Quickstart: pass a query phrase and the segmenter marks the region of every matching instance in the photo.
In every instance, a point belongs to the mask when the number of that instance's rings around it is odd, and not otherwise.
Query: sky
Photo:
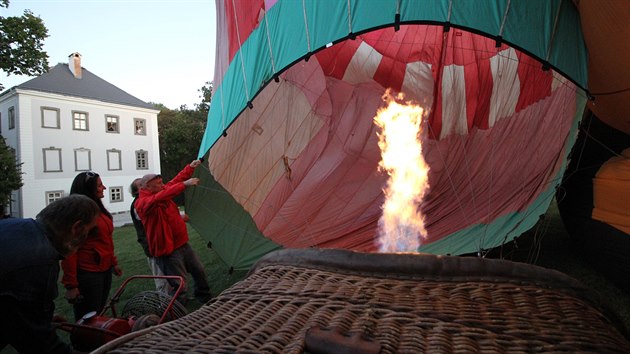
[[[199,89],[213,79],[214,66],[216,21],[214,0],[10,0],[9,8],[0,8],[0,17],[21,16],[26,8],[42,19],[48,30],[43,49],[47,52],[50,66],[60,63],[68,63],[68,56],[76,51],[82,55],[82,67],[87,70],[132,95],[146,102],[163,103],[167,108],[176,109],[185,104],[190,108],[201,101]],[[33,77],[10,75],[0,71],[0,81],[7,89],[31,79]]]

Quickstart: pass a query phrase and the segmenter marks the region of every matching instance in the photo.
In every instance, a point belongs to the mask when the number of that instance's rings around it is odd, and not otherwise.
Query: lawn
[[[115,229],[114,234],[115,250],[123,275],[119,277],[114,277],[110,297],[120,287],[124,280],[133,275],[150,275],[151,273],[147,263],[147,259],[143,252],[141,247],[137,242],[134,226],[126,225]],[[207,248],[206,244],[194,229],[189,228],[190,243],[197,253],[204,264],[213,295],[218,294],[245,276],[246,271],[235,271],[230,275],[228,267],[224,264],[213,250]],[[125,287],[119,303],[115,305],[119,316],[127,300],[140,292],[147,290],[155,290],[153,279],[133,279]],[[63,298],[64,292],[63,286],[59,285],[59,296],[55,302],[57,313],[63,316],[69,321],[73,322],[73,314],[71,305]],[[190,313],[201,306],[199,302],[192,300],[185,306]],[[65,341],[69,343],[69,336],[66,332],[58,331],[60,335]],[[187,284],[192,295],[192,278],[188,277]],[[105,314],[110,316],[111,312]],[[15,353],[10,351],[6,353]]]
[[[120,277],[114,277],[110,296],[119,288],[124,280],[133,275],[152,275],[141,247],[137,242],[134,226],[128,225],[116,228],[114,232],[115,252],[124,275]],[[228,267],[224,264],[213,250],[207,248],[205,243],[199,235],[193,228],[189,228],[190,243],[197,253],[204,264],[213,295],[217,294],[245,276],[246,271],[235,271],[229,275]],[[128,283],[121,297],[120,304],[115,307],[121,310],[126,301],[134,295],[144,290],[156,290],[152,279],[135,279]],[[63,289],[60,285],[60,294],[56,302],[57,311],[69,320],[73,320],[72,308],[63,297]],[[193,311],[202,305],[196,301],[190,301],[187,305],[188,310]],[[190,289],[192,295],[192,278],[188,277],[187,285]]]

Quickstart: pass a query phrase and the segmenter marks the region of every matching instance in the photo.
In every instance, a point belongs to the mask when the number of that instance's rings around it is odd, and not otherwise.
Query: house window
[[[10,129],[14,129],[15,127],[15,111],[14,107],[10,107],[8,110],[8,128]]]
[[[0,212],[4,212],[3,216],[4,215],[12,215],[13,211],[11,210],[11,206],[13,203],[13,192],[11,192],[11,196],[6,200],[5,201],[4,206],[4,210],[0,210]]]
[[[20,217],[21,204],[19,200],[20,200],[20,191],[15,190],[11,192],[10,201],[9,199],[8,213],[13,217]]]
[[[113,187],[109,187],[110,201],[111,202],[122,202],[123,200],[123,187],[121,186],[117,186]]]
[[[134,118],[134,129],[135,135],[146,135],[146,119]]]
[[[119,117],[117,116],[113,116],[107,115],[105,116],[106,124],[106,132],[111,133],[119,133]]]
[[[41,124],[43,128],[51,128],[60,129],[60,111],[58,108],[46,107],[41,107]]]
[[[64,191],[60,190],[56,190],[58,191],[49,191],[45,192],[46,194],[46,205],[48,205],[53,202],[63,197],[64,197]]]
[[[121,150],[113,149],[109,149],[111,150],[107,150],[107,158],[108,170],[120,170],[122,169],[121,158]]]
[[[137,170],[144,170],[148,169],[148,156],[147,151],[141,150],[137,151],[136,152],[136,166]]]
[[[44,172],[62,172],[61,150],[60,148],[50,147],[43,149],[43,161],[44,167],[43,165]]]
[[[81,130],[85,131],[89,130],[88,117],[88,113],[84,112],[74,111],[72,112],[73,122],[73,129],[76,130]]]
[[[91,150],[84,148],[77,148],[79,149],[74,149],[75,171],[91,171]]]

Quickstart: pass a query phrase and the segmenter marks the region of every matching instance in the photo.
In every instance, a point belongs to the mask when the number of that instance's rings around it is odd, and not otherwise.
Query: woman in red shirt
[[[79,173],[75,178],[71,187],[70,194],[81,194],[87,196],[96,202],[101,211],[97,223],[98,232],[90,234],[84,244],[73,254],[65,258],[61,263],[63,271],[62,283],[66,289],[65,297],[73,306],[75,320],[79,320],[87,313],[92,311],[101,312],[107,301],[112,281],[112,273],[118,276],[123,274],[117,264],[117,260],[114,254],[113,231],[113,217],[104,206],[101,200],[104,196],[105,187],[100,177],[97,173],[89,171]]]

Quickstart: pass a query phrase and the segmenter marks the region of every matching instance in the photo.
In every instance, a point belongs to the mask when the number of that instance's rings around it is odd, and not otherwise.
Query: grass
[[[116,255],[123,273],[121,277],[114,276],[110,296],[111,297],[126,279],[134,275],[152,275],[141,247],[137,242],[134,226],[129,225],[116,228],[113,235]],[[204,265],[212,292],[215,296],[245,276],[246,271],[235,271],[230,274],[228,268],[214,251],[205,247],[206,243],[194,229],[189,228],[190,244],[197,253]],[[136,294],[148,290],[155,290],[153,279],[134,279],[127,284],[120,298],[120,302],[115,305],[118,316],[122,311],[126,302]],[[71,323],[74,319],[72,307],[63,297],[65,291],[60,284],[59,288],[60,292],[55,302],[56,308],[56,313],[63,316]],[[194,300],[187,303],[186,307],[189,313],[195,310],[202,305]],[[70,343],[69,333],[62,331],[57,332],[63,340]],[[186,284],[189,288],[189,294],[193,293],[193,280],[189,275]],[[111,312],[107,310],[105,316],[111,316]]]
[[[134,226],[126,225],[115,229],[114,234],[115,252],[124,275],[120,277],[114,276],[110,296],[120,287],[124,280],[133,275],[152,275],[141,247],[137,242]],[[197,253],[204,265],[213,296],[218,294],[245,276],[246,271],[234,271],[231,275],[228,268],[214,251],[206,247],[204,241],[193,228],[189,228],[190,244]],[[135,279],[127,284],[121,298],[120,305],[116,305],[116,309],[123,307],[125,302],[134,295],[144,290],[155,290],[153,279]],[[62,289],[60,286],[60,295],[56,301],[56,308],[58,313],[63,315],[69,320],[73,320],[72,308],[63,297]],[[189,311],[193,311],[202,305],[196,301],[190,301],[186,306]],[[192,279],[189,275],[186,284],[189,288],[189,294],[193,294]]]

